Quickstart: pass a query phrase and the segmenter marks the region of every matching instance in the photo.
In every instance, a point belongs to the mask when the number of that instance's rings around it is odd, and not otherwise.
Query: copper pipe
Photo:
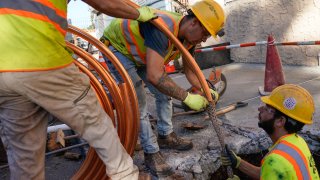
[[[86,59],[87,63],[95,69],[97,69],[97,72],[108,88],[108,89],[110,93],[113,98],[114,104],[116,110],[117,116],[117,122],[116,124],[118,128],[118,131],[119,137],[122,143],[123,143],[127,140],[125,139],[126,135],[125,134],[127,133],[126,128],[127,124],[126,123],[126,113],[127,113],[123,104],[124,104],[123,100],[122,99],[121,92],[116,83],[112,78],[110,74],[101,72],[101,71],[105,71],[106,73],[105,69],[100,69],[101,65],[89,54],[85,51],[82,50],[78,48],[76,48],[76,46],[72,44],[68,44],[68,46],[78,54],[82,59]],[[130,122],[132,121],[127,121]]]
[[[134,87],[130,78],[127,72],[117,58],[104,44],[87,33],[69,24],[68,31],[81,37],[88,41],[96,47],[98,48],[101,53],[108,57],[108,58],[112,63],[115,67],[122,77],[123,81],[127,84],[128,88],[128,93],[132,95],[130,97],[131,101],[133,114],[133,119],[139,119],[140,115],[139,116],[138,101]],[[139,127],[140,126],[136,127],[132,127],[138,129]]]
[[[124,82],[118,86],[111,76],[91,55],[72,44],[67,43],[68,47],[72,49],[76,54],[93,67],[107,87],[111,95],[117,116],[115,123],[118,129],[118,134],[121,141],[129,154],[133,154],[135,145],[138,137],[139,119],[139,112],[136,94],[130,78],[125,70],[117,59],[102,43],[76,27],[70,26],[68,31],[85,39],[95,46],[105,55],[111,60],[121,75]],[[87,156],[79,170],[71,179],[108,179],[105,172],[105,166],[99,158],[94,150],[90,148],[87,154]],[[82,69],[90,78],[99,100],[102,104],[105,103],[108,108],[108,113],[112,114],[114,113],[109,111],[112,106],[102,87],[96,83],[99,82],[92,76],[89,70]]]
[[[128,126],[132,125],[130,123],[129,125],[131,117],[130,116],[132,110],[130,108],[130,102],[128,97],[129,97],[128,91],[126,89],[126,85],[124,83],[120,83],[122,84],[119,84],[119,88],[121,89],[121,96],[122,96],[124,100],[124,104],[123,104],[125,108],[126,110],[127,108],[126,116],[127,117],[125,117],[127,121],[126,121]],[[132,147],[132,143],[129,141],[122,145],[126,146],[131,147]],[[126,134],[126,138],[128,139],[132,138],[130,136],[130,134]],[[129,151],[132,149],[128,150]]]
[[[105,167],[103,163],[98,159],[94,160],[89,160],[91,161],[90,164],[95,167],[95,171],[90,171],[89,173],[86,169],[86,176],[88,176],[93,179],[100,179],[105,176]],[[90,73],[93,77],[92,81],[98,81],[98,86],[99,84],[102,88],[102,92],[106,93],[105,92],[103,88],[97,79],[95,79],[95,78],[89,70],[84,67],[81,63],[77,62],[76,62],[82,71],[86,71],[86,75]],[[124,97],[124,101],[127,107],[126,108],[126,109],[131,111],[129,103],[128,104],[129,101],[127,100],[129,95],[127,94],[127,90],[123,90],[120,92],[122,92],[121,96]],[[132,147],[127,151],[131,151],[131,148],[134,148],[135,144],[134,145],[134,141],[127,141],[126,144],[122,144],[126,147]],[[132,118],[127,116],[126,117],[125,123],[126,122],[131,122],[130,124],[127,123],[128,127],[133,127],[131,126],[132,122],[130,119]],[[126,88],[126,86],[123,82],[121,85],[120,83],[120,89]],[[126,133],[127,139],[130,139],[130,133]],[[132,114],[127,111],[126,110],[127,113],[125,114],[130,115]],[[93,154],[96,155],[96,153]]]
[[[67,42],[68,47],[70,48],[79,56],[84,60],[91,66],[92,66],[99,75],[102,81],[104,82],[108,89],[110,93],[113,98],[114,102],[116,102],[118,103],[114,103],[117,115],[118,118],[121,119],[123,118],[123,113],[125,112],[122,105],[123,103],[122,97],[121,96],[120,91],[116,83],[110,75],[103,67],[103,66],[98,63],[90,54],[83,50],[79,48],[73,44]],[[117,124],[120,126],[121,126],[121,124]]]
[[[90,150],[92,151],[88,151],[87,155],[88,159],[87,157],[81,166],[87,167],[89,168],[80,168],[80,170],[74,175],[73,179],[80,179],[88,177],[94,179],[96,175],[103,174],[104,176],[105,172],[105,167],[101,160],[97,157],[97,155],[94,150]],[[92,59],[92,57],[84,51],[74,46],[68,44],[68,46],[74,50],[77,55],[87,62],[92,61],[91,63],[87,63],[94,67],[94,69],[97,69],[96,65],[95,67],[96,60]],[[104,77],[104,82],[108,85],[108,90],[111,85],[112,87],[112,80],[111,83],[108,77]],[[112,96],[116,96],[119,97],[119,95],[114,95],[111,92]],[[116,86],[116,83],[114,81],[113,86]],[[102,100],[98,98],[100,102],[101,101],[104,101]],[[119,127],[120,126],[122,124],[118,123]],[[119,113],[119,108],[118,111],[115,111]],[[102,72],[98,73],[100,75],[101,73]],[[119,117],[118,119],[122,118],[118,116]],[[118,108],[116,105],[116,109]],[[115,103],[118,104],[119,106],[119,103]],[[112,113],[110,114],[113,114],[113,110]],[[105,81],[107,81],[109,82],[105,82]],[[116,124],[115,121],[114,124]],[[115,91],[118,92],[120,91]]]
[[[123,131],[123,133],[130,133],[132,134],[132,137],[130,141],[134,140],[134,144],[136,143],[138,136],[139,123],[139,119],[140,115],[139,116],[138,101],[134,88],[134,87],[130,78],[126,71],[123,67],[122,65],[113,53],[102,43],[98,40],[94,38],[90,35],[79,29],[73,26],[69,25],[68,31],[79,36],[88,41],[92,44],[98,48],[101,53],[108,57],[108,58],[113,64],[122,77],[127,87],[128,93],[131,96],[129,97],[132,111],[131,120],[133,123],[131,127],[128,127],[131,129],[124,130],[127,128],[120,128],[120,131]],[[133,154],[132,150],[129,154]],[[119,134],[120,138],[122,137],[120,133]],[[132,130],[134,132],[131,133]]]
[[[71,178],[74,179],[86,179],[84,178],[94,179],[95,176],[100,174],[105,175],[105,166],[102,161],[98,158],[98,156],[94,150],[94,149],[90,148],[82,165],[75,175]],[[103,103],[104,102],[109,102],[110,106],[110,110],[106,111],[109,115],[111,117],[113,117],[113,123],[116,124],[115,120],[112,106],[104,90],[100,83],[91,72],[80,63],[79,62],[75,62],[78,66],[80,70],[84,72],[90,77],[91,83],[92,84],[98,84],[93,86],[97,94],[98,100]],[[91,60],[92,62],[87,64],[89,64],[94,66],[93,64],[97,62],[92,57],[79,48],[68,44],[68,47],[73,49],[74,50],[76,55],[77,55],[87,62]],[[103,97],[99,96],[104,93],[106,95]],[[100,89],[96,88],[97,87],[99,87],[100,85]]]

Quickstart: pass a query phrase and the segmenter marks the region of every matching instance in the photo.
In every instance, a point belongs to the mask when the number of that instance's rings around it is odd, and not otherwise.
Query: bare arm
[[[241,171],[247,175],[254,179],[260,179],[260,172],[261,168],[253,165],[246,161],[242,160],[241,161],[241,162],[238,168]]]
[[[97,10],[101,12],[110,16],[121,18],[132,19],[136,20],[139,16],[139,11],[129,5],[122,0],[83,0],[83,1]]]
[[[191,68],[186,61],[185,58],[182,58],[183,62],[184,71],[187,78],[189,82],[192,86],[198,88],[196,89],[201,89],[201,85],[196,75],[192,70]]]
[[[176,99],[183,101],[187,97],[188,93],[183,89],[176,84],[167,74],[164,69],[164,60],[162,56],[161,56],[155,51],[150,48],[147,48],[147,66],[147,77],[148,81],[152,84],[161,92]]]

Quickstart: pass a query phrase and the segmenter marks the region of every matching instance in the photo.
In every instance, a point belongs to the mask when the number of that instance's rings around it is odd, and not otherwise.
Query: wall
[[[234,44],[247,42],[266,41],[268,34],[273,33],[275,39],[280,42],[295,41],[311,41],[320,40],[320,0],[225,0],[225,6],[227,15],[226,30],[226,36],[224,37],[224,41]],[[316,66],[318,65],[318,55],[320,52],[320,46],[293,46],[295,47],[284,46],[278,47],[278,48],[283,64],[297,65]],[[265,63],[266,46],[261,46],[259,47],[255,47],[232,49],[231,52],[231,59],[237,62],[252,62]]]

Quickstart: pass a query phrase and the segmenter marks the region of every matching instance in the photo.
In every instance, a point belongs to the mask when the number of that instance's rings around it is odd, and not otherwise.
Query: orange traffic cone
[[[103,67],[108,71],[109,71],[109,68],[108,68],[106,63],[101,52],[99,52],[99,56],[98,60]]]
[[[259,91],[261,95],[269,95],[272,90],[281,85],[285,84],[285,80],[282,68],[282,65],[280,57],[277,49],[275,45],[274,44],[275,40],[272,35],[269,35],[268,38],[267,52],[266,59],[265,71],[264,88],[259,87]]]
[[[165,71],[168,73],[175,73],[176,71],[174,64],[173,60],[172,62],[171,60],[169,63],[165,65]]]

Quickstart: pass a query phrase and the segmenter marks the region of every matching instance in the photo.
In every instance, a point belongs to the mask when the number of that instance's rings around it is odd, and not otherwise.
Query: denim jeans
[[[150,91],[154,96],[156,100],[157,115],[158,117],[157,126],[157,130],[159,135],[167,135],[173,132],[173,128],[171,119],[172,117],[172,98],[162,93],[155,88],[152,84],[147,81],[146,76],[146,66],[140,67],[136,66],[134,62],[129,59],[118,51],[112,46],[109,46],[110,49],[119,60],[124,67],[128,73],[131,79],[135,89],[137,95],[139,107],[140,115],[140,132],[139,136],[141,141],[141,144],[143,148],[145,153],[154,153],[159,151],[159,147],[157,143],[157,139],[155,135],[152,130],[147,112],[148,112],[147,106],[148,107],[146,92],[144,85],[145,84]],[[107,57],[104,57],[107,65],[110,71],[117,81],[121,83],[123,81],[119,73],[114,66],[108,59]]]

